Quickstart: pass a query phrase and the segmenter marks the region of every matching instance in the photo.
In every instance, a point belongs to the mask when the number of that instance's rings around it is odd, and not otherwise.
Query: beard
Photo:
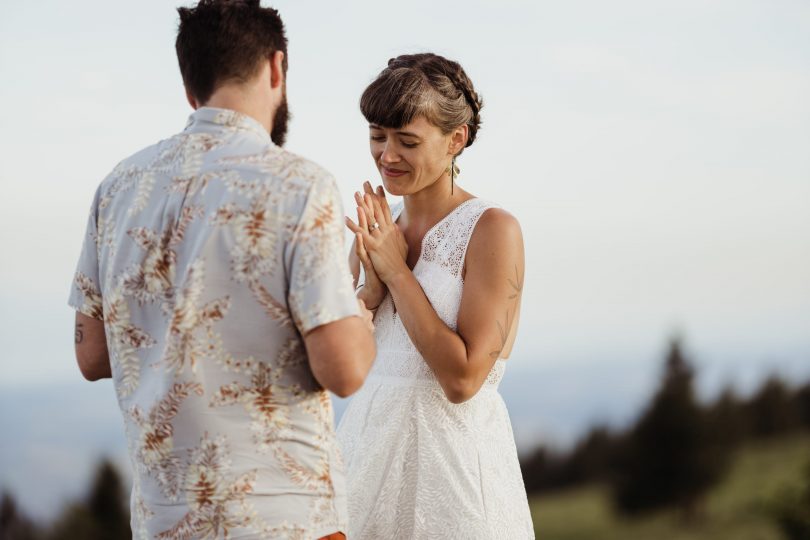
[[[288,125],[291,115],[288,105],[286,90],[286,83],[285,81],[283,88],[282,100],[275,112],[270,136],[273,143],[280,147],[283,146],[286,140]]]

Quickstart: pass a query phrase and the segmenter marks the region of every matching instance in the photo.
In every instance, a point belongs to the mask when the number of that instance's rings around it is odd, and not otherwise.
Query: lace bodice
[[[455,331],[463,289],[462,272],[467,248],[476,224],[486,210],[497,205],[477,198],[463,202],[429,230],[423,237],[420,256],[413,270],[414,275],[442,321]],[[398,377],[412,380],[408,384],[438,385],[434,375],[413,344],[395,310],[392,298],[389,293],[380,305],[374,320],[378,355],[370,376]],[[500,382],[506,362],[498,359],[493,367],[484,385],[484,389],[495,389]],[[392,217],[397,220],[403,208],[403,204],[399,202],[392,210]]]

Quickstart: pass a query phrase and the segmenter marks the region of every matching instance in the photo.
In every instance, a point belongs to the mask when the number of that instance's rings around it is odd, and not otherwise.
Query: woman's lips
[[[397,170],[399,169],[393,169],[385,167],[382,167],[383,173],[385,175],[389,177],[398,177],[408,173],[406,172],[408,171]]]

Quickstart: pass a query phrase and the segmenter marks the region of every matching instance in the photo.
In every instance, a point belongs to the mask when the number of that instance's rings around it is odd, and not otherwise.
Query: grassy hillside
[[[803,468],[810,460],[810,436],[803,436],[752,444],[745,447],[736,454],[728,475],[707,497],[706,519],[701,524],[688,527],[681,525],[676,512],[662,512],[637,520],[621,519],[612,513],[607,490],[602,486],[588,486],[550,495],[536,497],[530,500],[537,538],[543,540],[778,540],[782,538],[767,512],[767,506],[781,489],[801,481]]]

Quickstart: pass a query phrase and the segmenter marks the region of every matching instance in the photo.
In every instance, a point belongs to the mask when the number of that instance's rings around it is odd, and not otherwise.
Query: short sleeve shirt
[[[331,400],[312,375],[301,336],[318,326],[359,313],[344,249],[343,211],[334,180],[324,169],[273,144],[265,128],[252,118],[228,109],[202,108],[193,113],[185,130],[122,161],[100,185],[94,198],[69,304],[85,315],[104,321],[114,385],[124,419],[134,478],[131,505],[134,538],[314,538],[347,528],[342,466],[334,436]]]

